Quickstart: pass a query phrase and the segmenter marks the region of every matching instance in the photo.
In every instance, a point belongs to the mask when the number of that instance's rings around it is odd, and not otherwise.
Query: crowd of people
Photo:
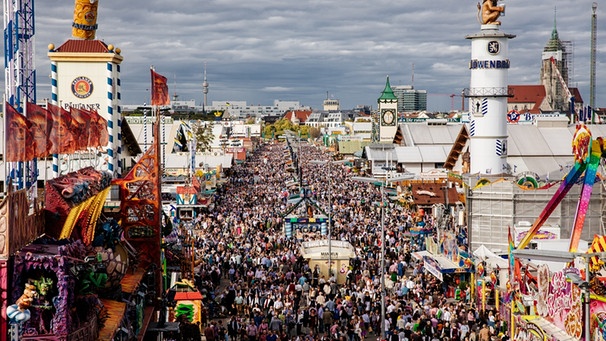
[[[203,334],[207,341],[224,341],[328,340],[361,341],[369,338],[396,341],[469,340],[474,341],[507,340],[507,327],[496,311],[477,311],[464,293],[459,300],[447,297],[443,283],[424,270],[423,263],[411,255],[424,248],[422,241],[411,236],[409,231],[421,218],[427,228],[436,223],[430,215],[421,216],[410,207],[385,199],[380,186],[352,180],[351,168],[340,163],[316,163],[311,160],[332,161],[335,156],[324,148],[303,141],[294,148],[283,142],[263,143],[252,152],[245,163],[233,166],[227,181],[219,190],[213,209],[198,216],[195,221],[196,247],[203,258],[198,266],[195,280],[199,288],[213,300],[206,302],[202,324]],[[351,260],[346,283],[338,283],[335,273],[322,273],[317,267],[311,268],[300,252],[301,242],[328,237],[317,232],[302,234],[287,238],[283,230],[282,215],[294,205],[287,198],[305,186],[305,194],[332,216],[332,239],[350,242],[356,251],[356,257]],[[384,266],[381,270],[381,225],[386,233]],[[381,224],[381,206],[375,202],[386,202],[384,220]],[[381,274],[383,274],[385,293],[381,293]],[[290,172],[293,162],[300,171]],[[309,210],[302,208],[297,214],[308,214]],[[294,180],[301,186],[287,186]]]

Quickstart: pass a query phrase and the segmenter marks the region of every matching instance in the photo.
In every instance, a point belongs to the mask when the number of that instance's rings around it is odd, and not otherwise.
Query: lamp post
[[[328,238],[328,279],[330,280],[332,276],[332,237],[331,233],[332,229],[332,210],[333,206],[332,199],[332,172],[330,171],[332,167],[329,167],[329,189],[328,194],[329,198],[328,213],[328,232],[327,230]]]
[[[381,244],[381,256],[380,267],[381,279],[380,283],[381,287],[381,334],[384,338],[385,330],[385,274],[385,232],[384,228],[385,210],[385,202],[384,189],[385,183],[382,183],[381,188]]]
[[[381,201],[380,205],[381,213],[381,223],[380,221],[381,234],[380,276],[381,314],[380,319],[381,337],[384,338],[385,336],[385,294],[386,296],[385,287],[385,228],[384,230],[385,222],[384,223],[385,215],[385,194],[384,189],[387,179],[381,182]],[[368,177],[351,177],[355,181],[359,181],[371,183],[375,183],[379,180],[374,178]]]
[[[329,187],[328,194],[328,202],[329,200],[328,209],[328,229],[327,233],[328,243],[328,278],[330,279],[332,275],[332,209],[333,205],[332,200],[332,164],[341,164],[346,162],[346,160],[331,160],[333,161],[325,160],[311,160],[309,163],[319,165],[328,165],[329,174],[328,175],[328,183]]]

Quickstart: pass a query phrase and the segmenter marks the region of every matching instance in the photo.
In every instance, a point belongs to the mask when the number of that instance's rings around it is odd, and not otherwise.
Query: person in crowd
[[[421,222],[428,228],[437,223],[429,214],[422,215],[406,206],[388,201],[384,211],[385,251],[385,267],[381,268],[381,229],[377,222],[381,221],[382,211],[371,203],[382,201],[381,187],[353,181],[350,168],[340,164],[316,165],[307,160],[332,160],[333,154],[325,149],[309,144],[299,144],[296,158],[305,187],[289,187],[287,183],[293,175],[283,170],[292,159],[285,156],[286,143],[260,143],[243,164],[235,164],[229,171],[228,180],[217,190],[212,207],[196,216],[192,230],[198,255],[195,283],[198,289],[214,299],[207,301],[208,320],[213,321],[224,312],[229,340],[246,339],[250,341],[274,341],[278,339],[326,339],[356,341],[376,336],[387,339],[430,340],[434,338],[461,341],[477,325],[475,309],[463,299],[455,303],[447,298],[444,284],[425,270],[423,261],[413,258],[413,253],[424,248],[421,238],[410,237],[410,228]],[[326,239],[320,232],[298,230],[290,236],[285,235],[283,213],[291,209],[294,215],[309,215],[307,207],[296,208],[288,199],[291,194],[303,194],[322,207],[331,207],[331,233],[334,240],[349,241],[357,254],[342,270],[333,268],[330,274],[321,264],[308,262],[301,254],[301,242]],[[385,324],[381,326],[381,278],[387,283]],[[453,233],[460,233],[465,227],[450,223],[447,228]],[[498,316],[493,314],[495,332],[501,322]],[[213,335],[206,340],[219,341],[213,324]],[[487,323],[493,323],[489,314]]]

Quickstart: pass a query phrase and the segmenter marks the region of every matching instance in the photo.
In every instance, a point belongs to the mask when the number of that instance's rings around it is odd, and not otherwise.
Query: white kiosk
[[[356,256],[355,249],[349,242],[343,241],[332,240],[330,247],[332,255],[329,258],[329,240],[318,240],[314,241],[303,242],[300,249],[303,258],[308,259],[310,268],[315,269],[316,265],[319,266],[319,273],[327,274],[329,259],[331,258],[333,271],[336,276],[337,283],[342,284],[346,282],[346,276],[350,263],[350,259],[355,258]]]

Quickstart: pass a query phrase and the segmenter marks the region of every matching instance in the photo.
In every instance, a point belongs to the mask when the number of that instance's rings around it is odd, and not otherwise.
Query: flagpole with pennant
[[[6,133],[7,129],[7,120],[6,109],[7,107],[6,96],[4,93],[3,98],[3,102],[2,106],[3,117],[4,139],[2,154],[4,158],[6,157],[7,135]],[[8,193],[9,191],[8,184],[10,186],[11,182],[10,180],[9,182],[10,176],[8,172],[8,164],[5,159],[4,162],[4,172],[5,176],[4,183],[5,184],[4,193]]]
[[[514,305],[516,304],[515,299],[515,280],[515,259],[513,253],[515,246],[513,237],[511,229],[511,226],[508,226],[508,249],[509,271],[510,295],[510,322],[509,327],[510,339],[514,338],[515,328],[515,322]]]
[[[156,161],[158,178],[157,185],[158,201],[157,205],[159,212],[155,212],[160,218],[161,212],[162,202],[161,202],[163,166],[160,160],[162,160],[160,131],[161,115],[160,106],[166,106],[170,104],[170,100],[167,83],[167,78],[155,72],[154,67],[150,66],[151,76],[151,84],[152,82],[151,92],[152,118],[155,114],[155,122],[153,129],[154,144],[156,149]],[[163,283],[161,271],[158,271],[156,275],[157,282],[159,285],[160,292],[164,292],[165,288]],[[159,232],[159,243],[161,243],[162,237],[162,219],[158,219],[158,224],[157,229]],[[159,264],[163,263],[163,259],[159,259]],[[165,309],[163,306],[161,309]]]

